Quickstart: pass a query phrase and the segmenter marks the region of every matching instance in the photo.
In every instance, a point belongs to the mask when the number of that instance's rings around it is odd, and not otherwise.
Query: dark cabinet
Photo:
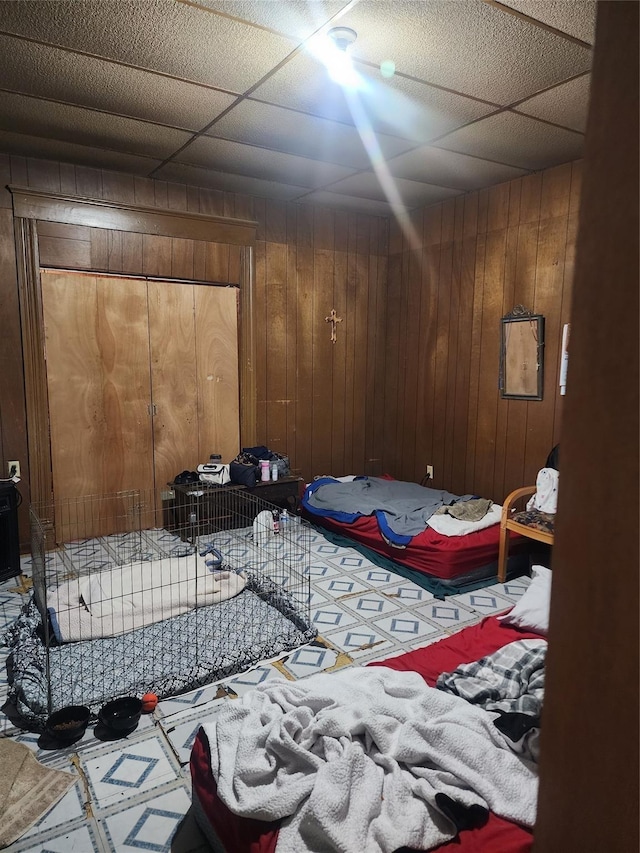
[[[205,483],[169,484],[175,495],[169,514],[169,527],[180,535],[182,539],[193,541],[198,535],[207,535],[219,531],[250,527],[259,511],[266,510],[286,509],[293,513],[297,513],[304,485],[302,478],[288,477],[273,481],[259,482],[254,488],[237,485],[218,486]]]
[[[17,508],[19,504],[19,493],[14,482],[0,484],[0,580],[5,580],[20,574],[19,538]]]

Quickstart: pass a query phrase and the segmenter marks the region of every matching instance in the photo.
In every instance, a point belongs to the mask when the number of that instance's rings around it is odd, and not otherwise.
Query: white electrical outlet
[[[8,461],[8,473],[10,478],[16,476],[20,479],[20,463],[18,460]]]
[[[426,473],[429,479],[433,481],[434,474],[434,470],[432,465],[427,465],[426,468]]]

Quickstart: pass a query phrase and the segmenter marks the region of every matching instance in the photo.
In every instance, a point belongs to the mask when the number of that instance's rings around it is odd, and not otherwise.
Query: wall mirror
[[[532,314],[523,305],[519,305],[501,319],[501,346],[499,387],[502,398],[515,399],[543,400],[543,390],[544,316]]]

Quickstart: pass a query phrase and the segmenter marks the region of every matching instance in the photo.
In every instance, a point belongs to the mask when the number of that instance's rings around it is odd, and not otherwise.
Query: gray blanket
[[[458,496],[447,491],[427,488],[414,483],[371,477],[367,477],[344,483],[337,481],[323,484],[309,494],[306,500],[310,510],[342,520],[339,513],[347,515],[373,515],[382,514],[381,531],[384,535],[387,528],[393,542],[393,535],[401,537],[412,537],[424,531],[428,520],[441,506],[470,499],[472,495]]]
[[[391,853],[404,845],[424,851],[454,837],[457,829],[440,808],[441,794],[463,807],[486,807],[508,819],[531,827],[535,819],[537,784],[536,769],[510,750],[504,737],[493,724],[491,715],[457,697],[429,687],[417,673],[370,667],[315,675],[301,682],[272,681],[227,704],[214,720],[202,726],[210,747],[212,771],[220,799],[237,815],[268,821],[285,818],[278,837],[277,853],[320,851],[327,853]]]

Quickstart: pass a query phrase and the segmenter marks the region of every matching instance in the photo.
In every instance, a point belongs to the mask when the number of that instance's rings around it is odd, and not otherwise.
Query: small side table
[[[175,495],[170,514],[170,528],[178,533],[184,541],[193,541],[196,536],[248,526],[261,509],[282,508],[298,514],[305,481],[299,477],[285,477],[275,481],[258,482],[254,487],[230,484],[221,486],[200,482],[185,484],[168,483]]]
[[[171,528],[177,531],[182,539],[190,540],[196,535],[208,534],[220,530],[232,529],[241,526],[242,500],[246,491],[245,487],[238,485],[217,486],[201,482],[184,484],[169,484],[175,495],[173,507]]]

